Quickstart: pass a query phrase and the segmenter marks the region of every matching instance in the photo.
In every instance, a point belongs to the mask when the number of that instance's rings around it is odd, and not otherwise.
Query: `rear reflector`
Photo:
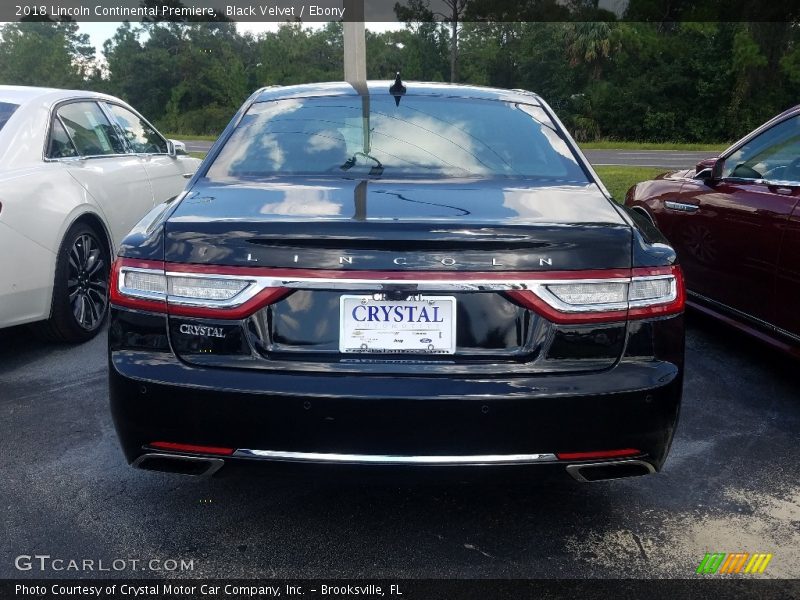
[[[163,450],[168,450],[178,452],[182,452],[202,454],[207,454],[229,456],[233,454],[236,449],[230,448],[185,444],[169,442],[158,441],[149,443],[150,447]]]
[[[617,458],[621,457],[641,455],[643,453],[637,449],[628,448],[624,449],[584,452],[560,453],[555,454],[559,460],[583,460],[594,459]]]

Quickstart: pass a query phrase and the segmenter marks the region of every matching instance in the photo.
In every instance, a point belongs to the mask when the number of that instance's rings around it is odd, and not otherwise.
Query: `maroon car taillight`
[[[242,319],[292,293],[289,288],[266,288],[259,285],[256,279],[241,275],[233,275],[209,272],[198,273],[189,266],[177,265],[161,262],[120,258],[115,261],[112,271],[110,299],[112,303],[118,306],[135,309],[167,313],[178,316],[224,319]]]

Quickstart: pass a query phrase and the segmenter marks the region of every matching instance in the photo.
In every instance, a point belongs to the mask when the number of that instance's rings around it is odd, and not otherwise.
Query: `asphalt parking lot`
[[[107,405],[105,335],[78,347],[47,345],[32,339],[24,327],[0,331],[0,499],[2,503],[0,577],[79,577],[92,573],[17,571],[13,563],[18,555],[44,554],[65,559],[192,559],[195,570],[171,575],[193,577],[691,577],[705,552],[767,552],[775,555],[764,576],[791,577],[800,574],[800,387],[797,383],[798,364],[698,316],[690,315],[684,404],[678,433],[664,472],[640,479],[579,485],[565,475],[531,480],[393,478],[368,470],[345,478],[263,472],[201,480],[133,470],[126,465],[118,448]],[[113,577],[142,577],[162,574],[124,570]]]

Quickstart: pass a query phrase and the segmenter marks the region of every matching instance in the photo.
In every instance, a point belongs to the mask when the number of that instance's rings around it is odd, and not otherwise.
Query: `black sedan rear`
[[[582,481],[652,473],[663,466],[676,425],[682,387],[684,290],[674,253],[653,227],[612,201],[550,108],[536,94],[483,88],[408,83],[404,94],[389,94],[390,82],[376,82],[360,92],[345,83],[261,89],[248,100],[219,139],[183,195],[149,214],[125,240],[113,269],[110,340],[110,402],[126,458],[141,468],[200,474],[213,472],[229,460],[437,466],[557,465]]]

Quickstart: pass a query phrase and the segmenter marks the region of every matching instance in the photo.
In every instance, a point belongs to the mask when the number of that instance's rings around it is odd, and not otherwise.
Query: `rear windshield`
[[[1,130],[19,106],[15,104],[0,102],[0,130]]]
[[[328,97],[259,102],[250,108],[209,169],[208,178],[215,179],[300,175],[344,174],[395,177],[519,177],[587,182],[585,174],[541,107],[511,102],[433,97],[401,97],[399,105],[388,94],[384,97]]]

